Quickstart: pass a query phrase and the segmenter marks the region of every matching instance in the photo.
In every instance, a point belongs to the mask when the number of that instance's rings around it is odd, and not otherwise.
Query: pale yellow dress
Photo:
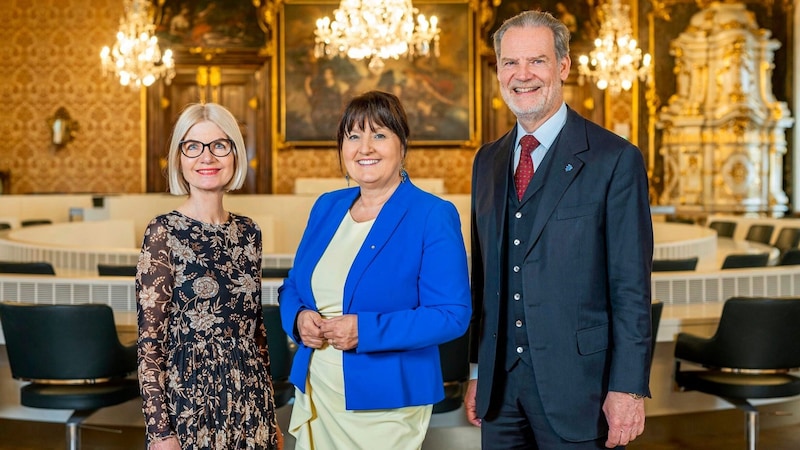
[[[296,450],[356,450],[360,449],[381,450],[415,450],[421,448],[432,413],[432,405],[418,406],[394,409],[349,411],[345,409],[345,398],[341,352],[326,344],[323,348],[315,350],[311,358],[305,394],[297,390],[288,431],[296,438]],[[344,284],[351,266],[375,220],[358,223],[347,213],[344,218],[314,271],[312,277],[312,287],[320,314],[324,317],[334,317],[342,314]]]

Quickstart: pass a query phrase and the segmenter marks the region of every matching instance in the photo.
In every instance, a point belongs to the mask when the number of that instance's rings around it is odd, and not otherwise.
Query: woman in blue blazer
[[[461,336],[468,328],[471,306],[466,253],[455,206],[412,185],[403,167],[409,132],[405,112],[396,96],[374,90],[353,99],[348,105],[338,127],[337,138],[340,161],[347,176],[360,185],[322,195],[312,209],[291,270],[280,291],[279,299],[283,326],[298,345],[290,377],[298,390],[289,427],[299,449],[358,448],[419,449],[425,436],[433,405],[444,397],[438,345]]]

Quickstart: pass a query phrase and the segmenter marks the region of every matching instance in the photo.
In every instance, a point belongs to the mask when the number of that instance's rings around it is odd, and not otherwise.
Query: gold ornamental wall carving
[[[671,45],[671,53],[675,59],[676,92],[658,114],[657,127],[663,130],[663,137],[659,151],[663,158],[665,183],[658,203],[674,205],[680,213],[712,213],[716,212],[762,214],[780,217],[788,210],[788,198],[783,190],[783,157],[787,150],[785,131],[793,122],[785,102],[778,102],[772,92],[771,76],[774,65],[774,52],[782,45],[771,37],[770,31],[758,27],[753,15],[743,4],[714,2],[693,16],[687,28]]]

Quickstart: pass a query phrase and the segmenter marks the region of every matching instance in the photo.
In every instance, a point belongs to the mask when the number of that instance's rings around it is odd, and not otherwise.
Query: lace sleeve
[[[257,274],[257,282],[258,314],[255,331],[255,341],[260,351],[271,380],[271,369],[268,349],[267,334],[264,322],[262,302],[262,288],[261,269],[260,265],[262,258],[262,231],[256,225],[256,237],[255,241],[257,248],[257,258],[258,264],[256,268]]]
[[[165,391],[167,382],[166,369],[166,354],[168,334],[169,313],[173,288],[174,270],[169,245],[169,230],[156,218],[149,225],[145,232],[141,251],[137,267],[136,286],[138,331],[138,375],[148,441],[156,441],[174,434],[170,427]]]

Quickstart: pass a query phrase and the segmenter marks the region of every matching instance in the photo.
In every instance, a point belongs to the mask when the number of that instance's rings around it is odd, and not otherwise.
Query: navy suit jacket
[[[525,324],[537,386],[549,421],[560,436],[568,441],[585,441],[604,436],[608,429],[601,409],[607,390],[648,394],[651,328],[650,317],[650,271],[652,262],[653,242],[646,170],[640,150],[628,142],[568,109],[567,122],[546,157],[548,170],[536,172],[523,201],[538,191],[540,196],[522,266]],[[474,162],[472,186],[472,267],[473,313],[471,359],[478,363],[477,416],[484,417],[491,406],[495,371],[503,370],[497,357],[506,351],[498,346],[506,283],[504,277],[504,235],[515,133],[511,132],[479,149]]]
[[[351,410],[382,409],[436,403],[444,397],[443,384],[438,345],[463,335],[468,328],[471,312],[467,258],[457,210],[451,203],[423,191],[408,181],[401,183],[382,208],[350,268],[343,292],[343,313],[358,315],[358,344],[356,349],[343,352],[343,364],[346,407]],[[324,194],[315,203],[295,257],[293,267],[278,293],[283,327],[298,344],[290,375],[291,382],[305,393],[308,368],[313,349],[302,344],[295,330],[296,315],[306,309],[317,310],[310,277],[344,217],[361,191],[356,187]]]

